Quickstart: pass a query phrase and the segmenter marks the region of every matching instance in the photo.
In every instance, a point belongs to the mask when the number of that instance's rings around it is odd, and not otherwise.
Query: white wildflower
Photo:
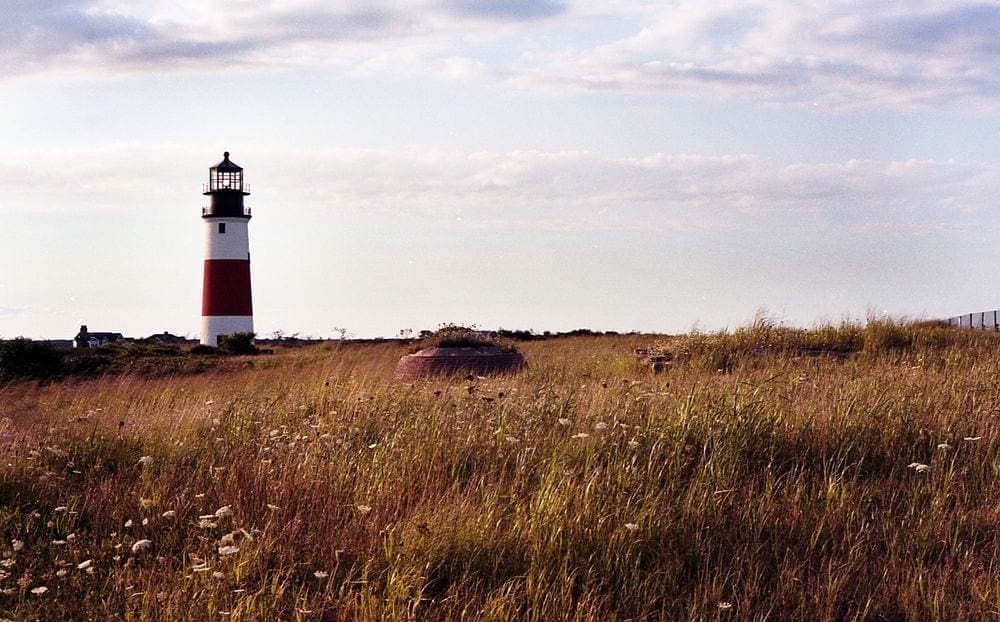
[[[24,545],[23,541],[18,540],[14,539],[16,540],[12,540],[12,547],[15,552],[18,552],[23,550],[24,549]]]
[[[149,524],[149,519],[147,518],[143,518],[142,523],[144,526]]]
[[[952,449],[952,445],[945,443],[941,443],[937,445],[937,449],[945,451]]]
[[[32,589],[31,592],[33,594],[39,595],[43,594],[49,590],[46,586],[39,586]]]
[[[627,523],[626,522],[625,527],[628,531],[635,533],[634,532],[638,531],[639,527],[639,525],[635,523]]]
[[[515,443],[520,442],[521,439],[517,437],[509,435],[505,436],[505,438],[507,442]]]
[[[138,465],[139,464],[143,466],[148,466],[154,463],[154,459],[152,456],[142,456],[138,461]]]
[[[152,541],[147,539],[142,539],[135,542],[132,546],[132,553],[138,553],[150,549],[152,546]]]
[[[723,601],[718,603],[717,607],[721,610],[726,610],[731,609],[732,605],[731,603],[726,601]]]
[[[219,555],[225,556],[234,554],[238,552],[240,548],[230,545],[226,545],[228,546],[219,547],[218,550]]]
[[[267,508],[272,511],[277,511],[281,509],[280,506],[279,506],[272,504],[266,504]]]
[[[358,504],[356,508],[360,514],[364,515],[372,511],[372,507],[368,505],[364,505]]]
[[[599,431],[603,431],[607,429],[608,428],[608,424],[604,422],[599,422],[595,424],[595,430]]]
[[[198,527],[202,529],[211,529],[217,527],[217,523],[216,523],[202,517],[199,522]]]
[[[82,570],[85,569],[89,568],[92,564],[92,559],[89,559],[82,562],[77,565],[77,568]]]
[[[912,468],[918,473],[923,473],[929,471],[931,467],[926,464],[915,462],[911,462],[906,468]]]
[[[229,505],[225,505],[227,506],[223,506],[216,510],[215,515],[216,517],[221,518],[232,516],[233,513]]]
[[[378,445],[378,443],[374,443],[367,446],[370,449],[375,449]]]
[[[568,426],[572,424],[572,420],[568,418],[559,418],[558,421],[559,425],[564,426]]]
[[[328,577],[330,573],[323,571],[316,571],[315,573],[314,571],[314,576],[318,579],[324,579]]]
[[[212,574],[214,579],[220,580],[225,578],[225,574],[222,572],[217,571]]]
[[[133,525],[133,521],[130,519],[124,523],[124,527],[126,527],[127,528],[132,526]]]
[[[163,512],[161,516],[164,518],[169,519],[174,519],[177,515],[176,511],[172,510],[168,510],[168,511]]]
[[[64,540],[53,540],[52,543],[54,545],[65,545],[68,543]]]
[[[589,437],[589,434],[584,432],[580,432],[572,436],[572,438],[581,439]]]
[[[64,577],[68,575],[68,571],[64,569],[61,569],[56,572],[56,576],[60,578]]]
[[[637,440],[633,439],[628,441],[628,447],[632,449],[636,449],[640,444]]]
[[[66,506],[59,506],[53,509],[54,514],[55,513],[59,513],[64,512],[68,509],[67,508]]]

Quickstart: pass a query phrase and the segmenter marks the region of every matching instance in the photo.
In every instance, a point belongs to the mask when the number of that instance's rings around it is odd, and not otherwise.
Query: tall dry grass
[[[38,386],[16,383],[0,389],[4,457],[0,474],[0,612],[13,619],[236,620],[524,619],[529,620],[691,619],[696,620],[980,620],[1000,611],[999,541],[998,336],[929,326],[883,327],[850,356],[812,356],[792,347],[742,347],[747,335],[713,335],[716,350],[728,353],[724,368],[681,359],[666,374],[652,375],[631,353],[655,340],[638,336],[584,337],[521,344],[531,369],[518,376],[393,383],[389,379],[402,347],[391,345],[309,347],[246,360],[225,370],[176,377],[119,376]]]

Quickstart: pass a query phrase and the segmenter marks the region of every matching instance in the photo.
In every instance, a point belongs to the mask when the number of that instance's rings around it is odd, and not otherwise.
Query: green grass
[[[635,348],[656,348],[655,337],[580,337],[520,344],[532,367],[522,374],[479,380],[390,381],[394,365],[405,348],[391,344],[311,346],[193,375],[126,373],[38,386],[21,382],[0,388],[0,426],[4,453],[0,475],[0,615],[15,619],[236,620],[372,620],[395,619],[660,620],[981,620],[998,616],[1000,528],[998,335],[894,323],[886,327],[817,329],[816,334],[784,333],[777,327],[659,340],[659,346],[729,356],[726,366],[681,361],[666,373],[653,375],[632,355]],[[850,339],[856,346],[842,356],[810,356],[802,344],[840,344]],[[152,541],[149,550],[131,550],[143,538]]]

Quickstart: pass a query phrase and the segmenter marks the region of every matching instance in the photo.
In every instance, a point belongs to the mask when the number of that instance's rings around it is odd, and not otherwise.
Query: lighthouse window
[[[218,231],[221,235],[226,233],[226,223],[219,223],[218,226]]]

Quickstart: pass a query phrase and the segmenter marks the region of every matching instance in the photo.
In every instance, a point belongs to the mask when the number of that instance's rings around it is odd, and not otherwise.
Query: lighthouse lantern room
[[[222,161],[209,169],[209,181],[202,194],[210,197],[210,205],[202,208],[202,217],[205,224],[205,243],[201,334],[201,344],[216,346],[221,336],[244,332],[253,332],[248,229],[248,222],[251,217],[250,209],[244,206],[243,197],[249,195],[248,186],[244,185],[243,169],[231,161],[227,150]]]

